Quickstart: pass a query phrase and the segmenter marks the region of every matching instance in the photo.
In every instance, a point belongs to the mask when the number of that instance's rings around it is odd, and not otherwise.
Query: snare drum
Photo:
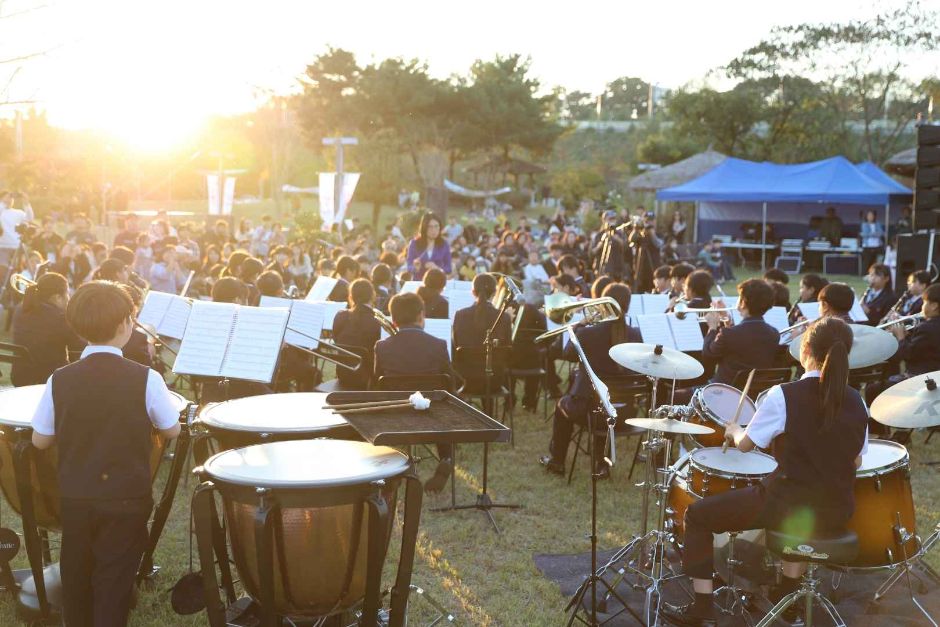
[[[854,493],[855,497],[855,511],[847,526],[859,536],[859,556],[852,566],[863,567],[887,566],[902,561],[905,555],[909,558],[918,551],[918,541],[912,537],[903,547],[895,531],[900,516],[900,525],[913,536],[915,532],[915,511],[911,489],[909,457],[905,447],[895,442],[874,439],[869,441],[868,451],[863,457],[861,466],[857,469]]]
[[[322,439],[272,442],[226,451],[209,458],[200,471],[203,482],[193,500],[201,559],[206,560],[206,547],[212,545],[212,531],[204,524],[214,503],[214,491],[220,491],[232,554],[243,588],[261,605],[262,611],[273,612],[278,616],[308,619],[336,615],[354,607],[371,593],[375,602],[378,596],[378,578],[372,591],[367,578],[368,555],[377,545],[381,559],[377,564],[380,573],[386,554],[401,482],[410,478],[406,498],[404,535],[414,548],[409,523],[417,534],[417,521],[411,516],[420,510],[420,488],[408,457],[394,449],[361,442]],[[203,575],[215,579],[215,560],[202,563]],[[213,616],[210,603],[210,624],[225,624],[223,615]],[[268,554],[271,560],[265,569],[263,555]]]
[[[0,390],[0,487],[7,501],[16,512],[22,515],[22,505],[17,487],[14,466],[15,449],[21,443],[31,441],[32,434],[31,421],[45,389],[45,384]],[[39,528],[56,531],[61,529],[60,498],[56,446],[41,450],[29,447],[31,493],[36,524]],[[163,442],[155,430],[152,435],[153,445],[150,460],[152,478],[155,477],[163,455]],[[182,412],[188,401],[178,394],[171,392],[177,404],[177,411]]]
[[[286,393],[253,396],[211,404],[201,410],[198,421],[218,443],[220,450],[227,450],[264,442],[320,438],[351,440],[361,439],[356,432],[342,416],[322,408],[326,403],[326,393]]]
[[[724,430],[735,414],[741,395],[741,391],[729,385],[718,383],[712,383],[697,389],[693,395],[691,402],[694,414],[686,420],[713,428],[715,433],[693,436],[694,440],[704,447],[720,447],[724,440]],[[738,424],[744,427],[749,423],[755,412],[755,404],[746,397],[739,417]]]

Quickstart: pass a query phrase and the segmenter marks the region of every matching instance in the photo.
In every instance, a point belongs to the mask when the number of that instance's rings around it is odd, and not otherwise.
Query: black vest
[[[126,499],[151,497],[151,473],[149,461],[153,446],[152,427],[146,408],[146,390],[149,368],[110,353],[95,353],[56,371],[52,377],[56,443],[58,448],[61,497],[81,499]]]
[[[830,429],[824,432],[819,431],[822,422],[819,378],[812,377],[782,385],[786,406],[786,418],[785,437],[782,442],[774,441],[774,455],[779,465],[768,481],[768,492],[780,502],[782,518],[787,518],[795,525],[809,524],[811,529],[822,531],[842,529],[854,512],[855,460],[863,446],[868,415],[858,391],[846,386],[841,410],[834,420]]]

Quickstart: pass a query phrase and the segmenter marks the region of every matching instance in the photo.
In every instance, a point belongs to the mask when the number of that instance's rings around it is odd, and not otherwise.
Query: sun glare
[[[196,133],[201,125],[201,120],[179,115],[173,115],[168,112],[161,115],[152,115],[129,110],[125,115],[119,115],[100,122],[102,131],[127,145],[138,152],[155,153],[167,151],[177,147],[184,143]]]

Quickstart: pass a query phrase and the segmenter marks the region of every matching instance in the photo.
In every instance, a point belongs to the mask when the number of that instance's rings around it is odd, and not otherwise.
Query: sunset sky
[[[531,55],[533,70],[547,88],[555,85],[595,92],[617,76],[635,75],[671,88],[696,80],[758,40],[774,25],[869,16],[875,12],[872,3],[853,0],[790,0],[786,2],[671,0],[667,2],[600,1],[591,3],[478,0],[469,4],[425,0],[324,2],[318,1],[170,0],[144,2],[136,0],[51,0],[50,5],[24,15],[0,20],[0,53],[4,58],[47,49],[50,53],[24,65],[11,84],[8,98],[36,100],[54,123],[73,128],[101,129],[142,145],[170,143],[195,129],[208,115],[248,111],[259,103],[259,88],[284,93],[297,89],[296,80],[307,62],[329,45],[351,49],[362,62],[394,56],[424,58],[436,77],[465,72],[474,59],[515,52]],[[912,59],[916,73],[940,72],[940,58]],[[1,4],[4,16],[44,2],[9,0]],[[4,65],[7,76],[14,66]]]

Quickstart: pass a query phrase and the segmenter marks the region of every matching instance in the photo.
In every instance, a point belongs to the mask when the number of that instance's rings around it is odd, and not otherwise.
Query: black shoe
[[[449,459],[444,459],[439,462],[434,474],[425,484],[424,489],[426,493],[432,494],[440,492],[444,487],[452,472],[452,461]]]
[[[662,618],[669,624],[681,627],[716,627],[717,623],[713,613],[707,617],[697,610],[694,603],[690,603],[682,606],[673,606],[669,604],[664,604],[661,613]]]
[[[565,469],[564,465],[554,461],[552,457],[548,455],[540,457],[538,461],[549,473],[555,474],[561,476],[565,476]]]

